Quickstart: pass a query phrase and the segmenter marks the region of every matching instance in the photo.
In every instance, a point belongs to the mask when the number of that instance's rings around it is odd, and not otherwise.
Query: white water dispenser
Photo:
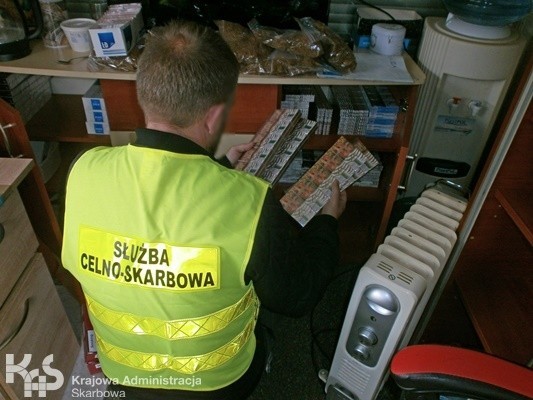
[[[451,13],[447,18],[426,17],[418,58],[418,63],[426,75],[426,82],[420,89],[416,106],[410,145],[410,153],[415,163],[406,181],[406,196],[418,196],[427,184],[443,178],[465,187],[470,185],[506,93],[527,41],[515,30],[509,29],[493,34],[494,29],[458,21]]]

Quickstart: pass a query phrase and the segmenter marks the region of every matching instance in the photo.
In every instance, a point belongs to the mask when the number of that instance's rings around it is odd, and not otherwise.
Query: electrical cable
[[[316,330],[314,328],[314,323],[315,313],[320,302],[319,301],[311,311],[309,325],[310,325],[311,341],[310,345],[311,349],[311,356],[315,372],[318,374],[321,368],[320,365],[320,360],[318,360],[316,350],[318,350],[323,362],[327,362],[329,366],[333,360],[333,354],[329,354],[323,347],[321,342],[319,341],[318,336],[326,332],[334,332],[339,333],[342,326],[342,321],[340,326],[332,328],[323,328]],[[328,285],[328,287],[339,278],[349,273],[356,273],[359,269],[353,266],[341,271],[332,277]]]
[[[382,8],[373,4],[369,3],[368,1],[362,0],[352,0],[352,3],[356,5],[356,1],[364,5],[368,6],[377,10],[388,16],[393,22],[396,22],[396,19],[390,13],[386,11]]]
[[[322,333],[331,332],[336,332],[340,331],[338,327],[334,328],[324,328],[317,330],[313,332],[313,336],[315,339],[315,344],[318,349],[325,359],[330,363],[333,361],[332,356],[329,354],[327,352],[323,347],[318,339],[318,338]]]

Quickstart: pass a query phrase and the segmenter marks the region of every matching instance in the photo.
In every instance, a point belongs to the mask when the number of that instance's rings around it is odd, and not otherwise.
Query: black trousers
[[[264,327],[258,322],[255,329],[256,343],[256,351],[250,367],[240,379],[225,387],[217,390],[208,392],[159,389],[141,388],[132,387],[121,385],[110,384],[107,389],[108,393],[116,392],[114,393],[124,392],[125,397],[106,397],[106,400],[122,399],[133,400],[245,400],[250,396],[258,384],[264,370],[267,358],[267,353],[269,352],[267,334]]]

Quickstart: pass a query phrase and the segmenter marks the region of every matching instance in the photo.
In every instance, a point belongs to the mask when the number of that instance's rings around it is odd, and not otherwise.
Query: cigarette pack
[[[83,304],[81,313],[82,317],[82,337],[84,352],[84,359],[89,371],[92,375],[96,374],[102,371],[100,365],[97,353],[96,343],[96,339],[93,326],[89,318],[87,309],[85,304]]]

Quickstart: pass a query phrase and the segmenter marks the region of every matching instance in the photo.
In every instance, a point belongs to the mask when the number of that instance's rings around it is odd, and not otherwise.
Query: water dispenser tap
[[[457,97],[453,97],[447,100],[447,104],[449,109],[450,114],[452,114],[454,110],[456,110],[459,106],[460,101],[461,103],[461,98]]]
[[[483,107],[482,106],[482,102],[478,100],[473,100],[469,102],[468,106],[471,111],[471,113],[472,117],[476,117],[479,114]]]

